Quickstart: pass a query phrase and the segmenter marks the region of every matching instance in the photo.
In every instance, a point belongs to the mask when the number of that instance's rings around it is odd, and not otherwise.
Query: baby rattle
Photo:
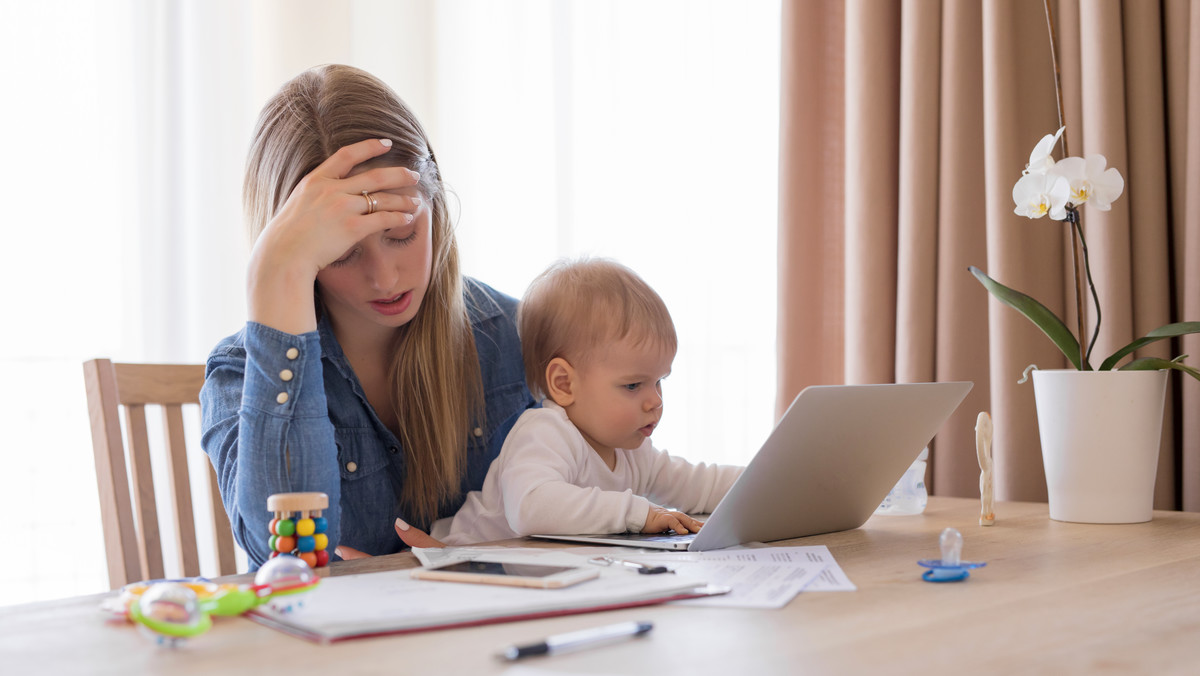
[[[267,509],[275,514],[269,525],[269,546],[272,558],[285,554],[291,554],[302,559],[312,568],[326,567],[329,561],[327,527],[327,521],[320,513],[328,507],[328,496],[323,492],[276,493],[268,497]]]
[[[175,647],[187,639],[204,633],[212,626],[211,616],[237,616],[264,604],[279,612],[291,612],[303,606],[303,600],[297,596],[314,589],[321,580],[304,560],[289,555],[271,558],[257,571],[254,585],[216,584],[202,579],[153,581],[130,584],[123,588],[119,596],[108,599],[101,608],[133,622],[159,645]]]

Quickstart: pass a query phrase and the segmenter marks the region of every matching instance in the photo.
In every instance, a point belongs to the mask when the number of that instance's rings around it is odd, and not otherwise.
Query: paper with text
[[[705,552],[677,552],[614,547],[526,548],[460,547],[441,549],[413,549],[422,565],[438,565],[452,561],[484,557],[496,559],[501,551],[505,556],[534,557],[547,564],[575,565],[592,557],[605,556],[654,565],[664,565],[680,574],[712,584],[731,587],[730,594],[677,602],[691,605],[750,608],[781,608],[802,591],[855,591],[856,587],[839,567],[826,546],[775,547],[757,544]]]

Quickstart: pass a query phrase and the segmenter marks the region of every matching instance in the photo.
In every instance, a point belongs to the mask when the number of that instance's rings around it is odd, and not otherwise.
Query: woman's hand
[[[410,547],[427,548],[445,548],[445,544],[435,539],[427,533],[421,530],[412,527],[401,519],[397,518],[394,525],[397,534],[406,545]]]
[[[297,334],[315,330],[316,322],[312,288],[318,271],[341,257],[358,242],[371,234],[410,223],[421,206],[420,196],[415,188],[420,175],[404,167],[380,167],[358,172],[353,171],[362,163],[387,152],[392,144],[390,140],[370,139],[341,148],[302,179],[258,238],[250,257],[247,284],[249,319],[288,333]],[[362,191],[367,191],[375,202],[373,213],[367,214],[368,202]]]
[[[335,548],[335,554],[345,560],[352,560],[364,558],[370,558],[373,556],[347,546],[339,546]]]
[[[685,534],[699,531],[703,523],[681,512],[670,510],[652,504],[649,508],[645,524],[642,530],[643,533],[658,533],[672,531],[678,534]]]
[[[397,534],[408,547],[431,548],[444,548],[445,544],[431,537],[428,533],[410,526],[402,520],[397,518],[394,525]],[[351,560],[372,557],[370,555],[347,546],[339,546],[335,548],[335,553],[344,560]]]

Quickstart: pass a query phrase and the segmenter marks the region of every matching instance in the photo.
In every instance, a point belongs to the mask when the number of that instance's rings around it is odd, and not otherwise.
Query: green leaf
[[[980,281],[991,294],[1003,303],[1017,310],[1038,327],[1063,353],[1077,369],[1082,370],[1091,370],[1090,366],[1086,369],[1081,366],[1079,343],[1066,324],[1051,311],[1033,298],[999,283],[974,266],[969,266],[968,270]]]
[[[1163,339],[1195,333],[1200,333],[1200,322],[1180,322],[1166,325],[1150,332],[1144,337],[1136,340],[1119,350],[1102,363],[1098,370],[1111,370],[1120,359],[1144,346]]]
[[[1154,370],[1169,369],[1178,370],[1186,373],[1200,381],[1200,371],[1181,362],[1152,357],[1135,360],[1117,370]]]

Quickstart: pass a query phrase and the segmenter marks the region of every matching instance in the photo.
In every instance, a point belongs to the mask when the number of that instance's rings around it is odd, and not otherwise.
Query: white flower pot
[[[1110,371],[1034,370],[1033,381],[1051,518],[1060,521],[1090,523],[1137,523],[1151,520],[1168,371]]]

